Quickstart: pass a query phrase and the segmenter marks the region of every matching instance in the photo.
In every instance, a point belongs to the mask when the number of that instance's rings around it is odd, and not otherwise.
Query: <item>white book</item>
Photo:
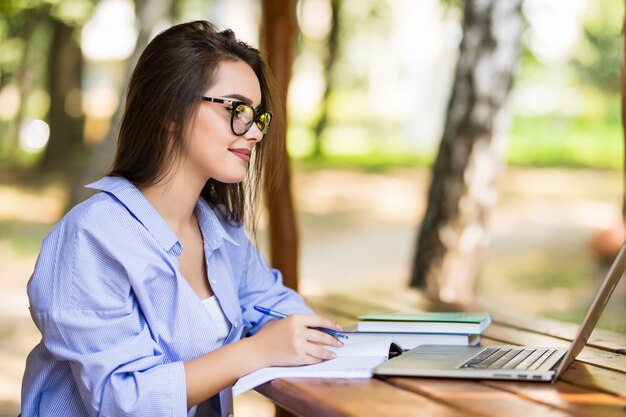
[[[437,312],[407,313],[400,313],[392,312],[390,313],[372,313],[364,315],[358,317],[357,328],[359,332],[422,333],[471,334],[480,334],[493,322],[490,313]]]
[[[385,340],[393,342],[404,350],[408,350],[418,346],[427,344],[446,345],[479,345],[481,338],[481,334],[456,334],[434,333],[380,332],[342,332],[355,342],[367,342],[379,340]]]

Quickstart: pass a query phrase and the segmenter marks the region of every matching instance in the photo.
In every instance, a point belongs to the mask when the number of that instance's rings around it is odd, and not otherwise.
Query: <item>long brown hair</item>
[[[131,77],[127,92],[125,109],[119,133],[115,160],[108,175],[123,177],[138,186],[153,185],[166,177],[181,154],[185,129],[200,102],[199,97],[214,81],[215,72],[222,61],[243,61],[253,69],[259,81],[262,95],[260,108],[273,112],[272,126],[266,136],[255,148],[246,179],[240,184],[227,184],[209,178],[200,194],[222,218],[235,225],[245,224],[253,234],[256,217],[255,210],[261,184],[272,184],[275,173],[267,171],[266,166],[275,167],[275,159],[284,148],[280,142],[284,139],[284,119],[270,72],[258,50],[237,39],[231,30],[218,31],[214,25],[205,21],[195,21],[174,26],[156,36],[147,46],[141,55]]]

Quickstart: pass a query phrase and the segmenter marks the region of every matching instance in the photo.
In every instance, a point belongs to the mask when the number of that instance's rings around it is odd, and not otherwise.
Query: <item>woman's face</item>
[[[183,165],[188,174],[199,176],[201,181],[205,182],[210,178],[226,183],[239,183],[245,178],[249,163],[251,153],[255,145],[262,140],[263,134],[254,122],[250,128],[243,136],[236,136],[231,129],[231,106],[226,104],[202,101],[198,107],[185,136],[183,148]],[[258,109],[262,99],[260,85],[255,73],[249,65],[241,61],[223,61],[218,67],[214,77],[214,84],[200,95],[217,99],[229,99],[250,104],[254,109]]]

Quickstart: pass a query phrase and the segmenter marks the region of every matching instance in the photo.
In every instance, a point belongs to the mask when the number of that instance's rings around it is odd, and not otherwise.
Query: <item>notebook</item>
[[[576,336],[568,348],[520,346],[471,346],[421,345],[383,363],[375,368],[374,373],[378,375],[460,378],[548,381],[555,382],[573,361],[585,345],[614,289],[624,272],[626,260],[626,242],[620,249],[607,274],[603,280],[579,328]]]
[[[237,396],[261,384],[277,378],[295,377],[300,378],[369,378],[373,376],[373,371],[375,367],[389,358],[402,352],[402,348],[394,343],[388,338],[379,338],[375,340],[367,339],[350,338],[344,341],[345,345],[340,348],[326,346],[326,348],[336,353],[336,358],[311,365],[287,367],[269,367],[260,369],[241,378],[232,387],[233,395]]]

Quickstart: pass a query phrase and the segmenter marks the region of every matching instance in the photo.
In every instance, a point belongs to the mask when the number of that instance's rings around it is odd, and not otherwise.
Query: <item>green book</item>
[[[422,313],[374,313],[358,316],[357,331],[362,332],[392,332],[425,333],[464,334],[481,334],[492,322],[490,313],[471,313],[453,312],[449,313],[441,312],[424,312]]]

